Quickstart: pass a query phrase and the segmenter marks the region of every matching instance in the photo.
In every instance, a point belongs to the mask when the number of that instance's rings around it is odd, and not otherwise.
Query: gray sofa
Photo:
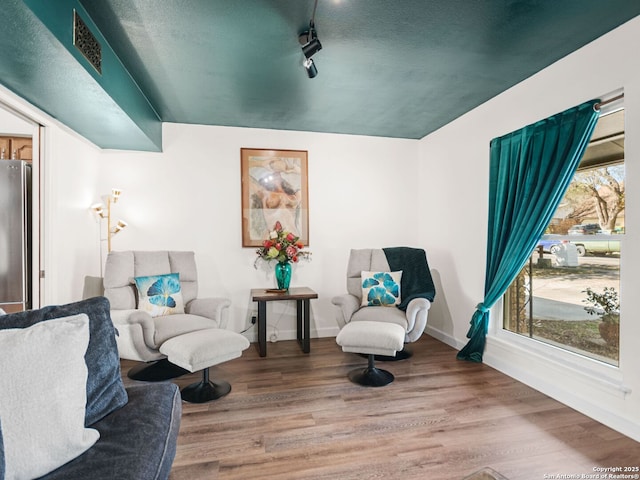
[[[103,297],[97,297],[66,305],[45,307],[41,309],[0,316],[0,331],[9,332],[9,329],[26,329],[40,323],[85,313],[85,329],[88,320],[88,344],[84,358],[87,373],[84,427],[99,431],[99,439],[82,454],[40,477],[49,480],[90,479],[119,480],[159,480],[168,478],[176,451],[176,443],[181,417],[181,400],[177,386],[170,383],[157,383],[141,384],[125,388],[121,380],[119,359],[115,339],[116,331],[111,321],[109,311],[109,301]],[[0,397],[0,480],[4,480],[6,472],[9,468],[9,439],[7,427],[11,421],[15,430],[16,419],[2,410],[2,401]],[[15,450],[12,459],[16,460]],[[22,462],[30,460],[19,458]],[[0,362],[3,354],[0,350]],[[0,370],[0,376],[6,375]]]

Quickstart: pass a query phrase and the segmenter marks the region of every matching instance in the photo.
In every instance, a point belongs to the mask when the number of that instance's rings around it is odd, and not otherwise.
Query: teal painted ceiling
[[[314,0],[3,0],[4,18],[11,18],[0,39],[0,82],[103,148],[154,150],[161,148],[161,122],[172,122],[352,134],[417,139],[428,134],[531,75],[632,18],[640,14],[640,0],[318,0],[315,27],[323,47],[313,58],[319,73],[311,80],[305,74],[298,34],[309,25]],[[95,72],[72,44],[72,15],[75,8],[103,47],[103,74]]]

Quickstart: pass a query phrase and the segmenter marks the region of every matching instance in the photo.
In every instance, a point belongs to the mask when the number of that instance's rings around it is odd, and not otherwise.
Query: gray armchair
[[[128,374],[132,378],[147,380],[159,380],[174,377],[187,372],[186,370],[171,364],[159,348],[168,340],[195,331],[216,328],[225,330],[228,320],[228,308],[231,302],[225,298],[197,298],[197,271],[193,252],[163,251],[111,251],[107,258],[104,273],[104,295],[109,299],[111,307],[111,318],[118,332],[117,343],[120,358],[146,362],[163,361],[157,364],[145,365],[134,369]],[[150,313],[138,308],[139,300],[134,278],[144,276],[169,274],[178,272],[184,308],[184,313],[152,317]]]
[[[405,332],[404,343],[414,342],[419,339],[426,327],[428,314],[435,292],[424,250],[405,247],[382,249],[352,249],[347,268],[347,293],[333,298],[332,303],[337,306],[337,323],[341,329],[350,322],[366,321],[394,323],[401,326]],[[400,307],[362,306],[362,284],[361,275],[362,271],[379,272],[389,272],[403,270]]]

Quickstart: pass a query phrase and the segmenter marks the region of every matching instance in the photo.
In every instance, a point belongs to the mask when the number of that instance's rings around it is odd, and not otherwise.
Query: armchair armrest
[[[344,327],[351,319],[353,315],[360,307],[360,300],[356,296],[349,294],[344,294],[332,298],[332,303],[339,307],[336,317],[339,328]]]
[[[226,298],[196,298],[189,302],[185,307],[185,311],[186,313],[200,316],[208,318],[216,322],[218,328],[225,329],[228,321],[228,308],[232,302]]]
[[[432,303],[424,298],[415,298],[408,303],[406,314],[408,325],[406,337],[406,341],[413,342],[417,340],[422,334],[426,328],[428,312]]]
[[[119,325],[124,327],[130,325],[140,325],[142,332],[145,345],[152,349],[158,349],[159,346],[154,342],[155,330],[155,325],[151,316],[149,313],[141,310],[133,309],[129,309],[125,310],[111,310],[110,315],[113,323],[117,331]]]

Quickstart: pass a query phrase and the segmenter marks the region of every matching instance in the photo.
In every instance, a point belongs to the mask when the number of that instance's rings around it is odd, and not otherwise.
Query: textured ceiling
[[[640,13],[640,1],[621,0],[319,0],[314,24],[324,48],[313,57],[319,72],[315,79],[306,78],[297,36],[309,24],[314,0],[55,0],[23,0],[41,23],[63,44],[68,32],[56,32],[57,22],[66,25],[68,12],[61,12],[62,6],[78,8],[123,66],[160,121],[325,132],[419,139]],[[101,123],[118,122],[123,111],[139,126],[140,105],[127,104],[131,96],[121,93],[131,87],[111,85],[108,71],[101,76],[70,70],[72,81],[59,88],[86,92],[88,100],[91,88],[79,86],[74,82],[97,83],[108,95],[118,108]],[[39,94],[36,87],[5,81],[7,62],[0,56],[0,81],[50,112],[56,93],[48,90]],[[78,129],[94,142],[101,125],[84,122]],[[7,0],[36,29],[37,21],[18,7],[22,0]],[[86,69],[82,60],[66,45],[65,62],[72,58]],[[13,64],[27,74],[30,67],[22,60]],[[118,149],[119,139],[97,144]],[[144,125],[138,129],[148,136],[158,136]],[[65,121],[64,116],[55,111],[51,113]],[[36,75],[46,74],[34,66]]]

